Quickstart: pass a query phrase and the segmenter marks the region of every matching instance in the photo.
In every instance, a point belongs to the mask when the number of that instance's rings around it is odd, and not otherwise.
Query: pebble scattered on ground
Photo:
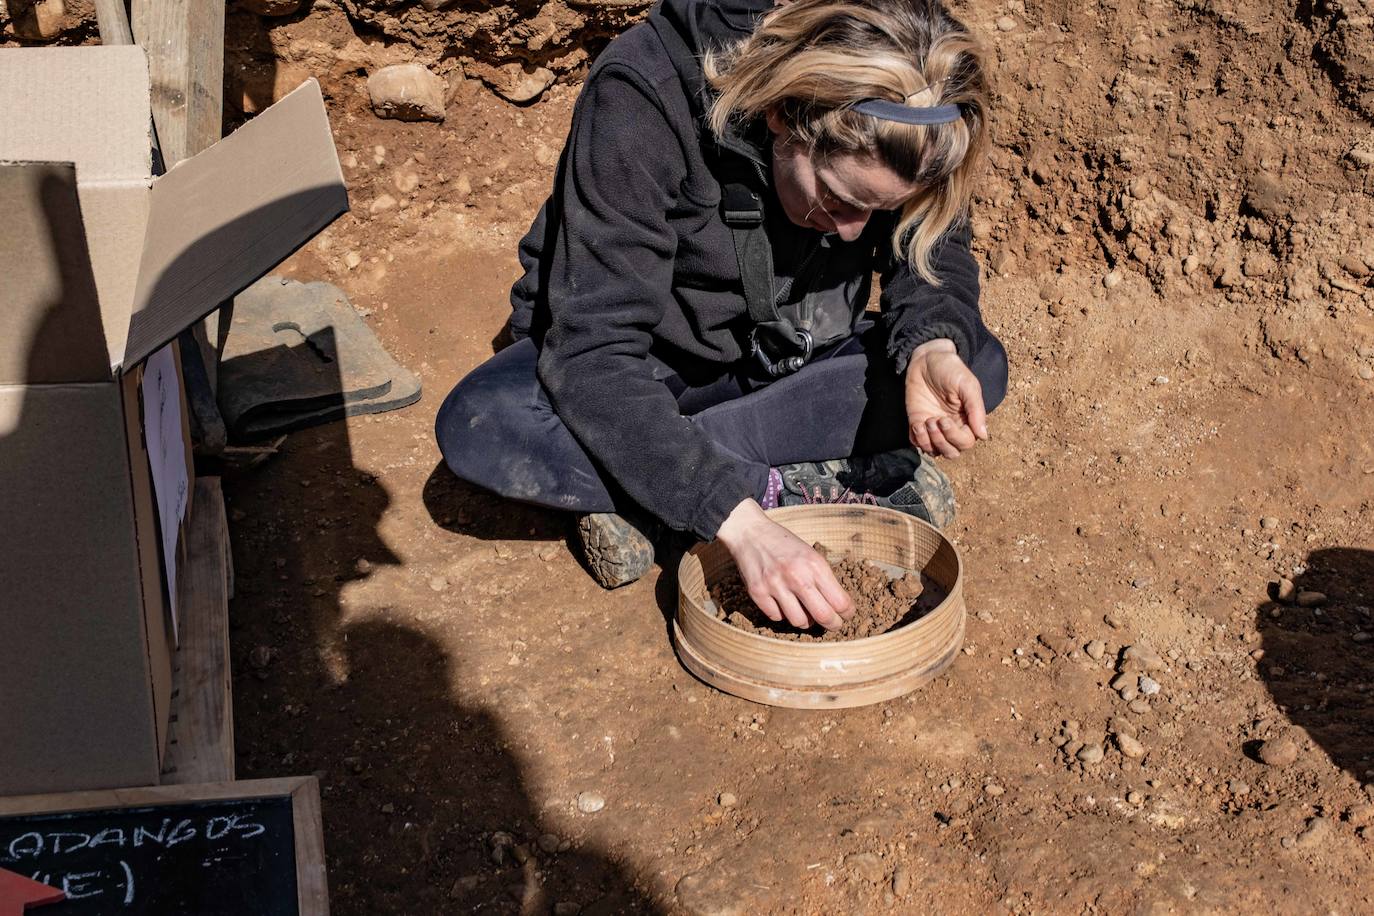
[[[591,791],[585,791],[578,794],[576,798],[576,807],[581,813],[590,814],[601,811],[605,806],[606,802],[603,796],[598,793]]]
[[[1258,755],[1261,761],[1267,765],[1274,767],[1285,767],[1296,761],[1299,753],[1299,748],[1296,740],[1290,734],[1284,734],[1277,737],[1264,741],[1259,748]]]
[[[848,854],[844,859],[844,865],[847,870],[866,881],[876,884],[882,881],[884,876],[884,867],[881,859],[877,854],[866,852]]]

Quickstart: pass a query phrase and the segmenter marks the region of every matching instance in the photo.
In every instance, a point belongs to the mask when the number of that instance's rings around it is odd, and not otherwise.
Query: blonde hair
[[[906,257],[923,280],[939,285],[931,265],[932,248],[966,212],[974,178],[986,155],[988,87],[980,46],[938,0],[793,0],[770,10],[747,39],[704,56],[703,71],[716,96],[709,112],[709,125],[719,138],[734,120],[749,120],[773,110],[813,157],[822,159],[841,153],[873,156],[899,176],[920,186],[904,206],[892,238],[894,254]],[[923,106],[958,104],[962,117],[947,124],[913,125],[880,119],[852,110],[853,105],[870,97]]]

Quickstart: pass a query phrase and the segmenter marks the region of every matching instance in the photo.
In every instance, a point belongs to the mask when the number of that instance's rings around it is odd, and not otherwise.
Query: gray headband
[[[960,119],[962,113],[959,104],[949,104],[917,107],[884,99],[870,98],[854,104],[851,109],[880,119],[912,125],[935,125],[953,122]]]

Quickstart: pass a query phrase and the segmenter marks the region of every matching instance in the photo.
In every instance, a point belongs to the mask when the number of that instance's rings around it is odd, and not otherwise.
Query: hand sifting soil
[[[717,618],[747,632],[792,641],[847,641],[881,634],[919,619],[935,608],[946,596],[945,590],[929,576],[912,572],[895,578],[878,565],[846,554],[837,559],[829,557],[823,546],[812,545],[830,561],[840,584],[855,602],[855,613],[840,629],[829,631],[817,626],[798,631],[785,621],[775,622],[766,617],[753,601],[737,571],[732,572],[709,588]]]

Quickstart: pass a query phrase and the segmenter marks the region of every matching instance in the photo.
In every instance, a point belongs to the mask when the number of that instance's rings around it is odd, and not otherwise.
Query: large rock
[[[378,117],[414,121],[442,121],[445,116],[447,85],[443,79],[418,63],[403,63],[385,67],[368,76],[367,86],[373,111]]]

